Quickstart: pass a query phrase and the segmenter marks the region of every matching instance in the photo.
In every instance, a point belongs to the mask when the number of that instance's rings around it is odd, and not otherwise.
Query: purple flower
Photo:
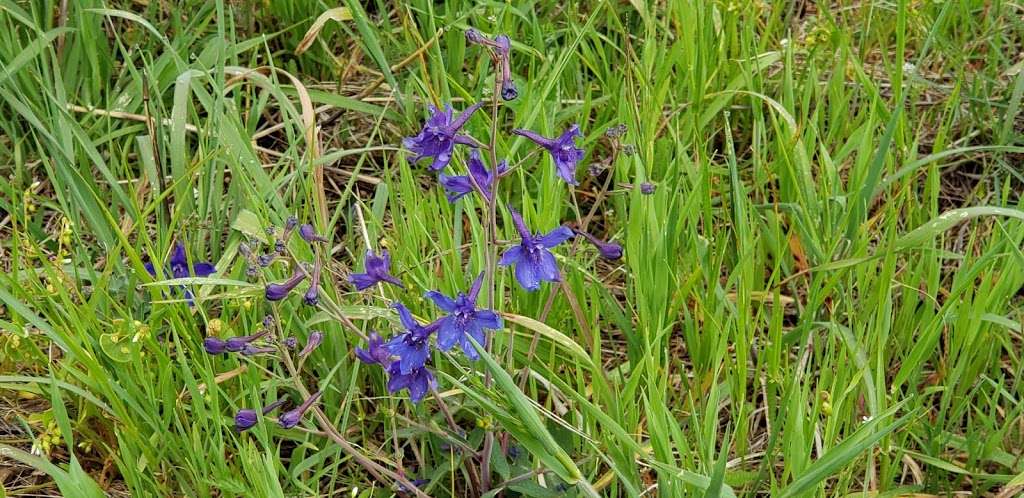
[[[455,143],[477,147],[477,142],[468,136],[458,133],[472,115],[482,106],[484,102],[479,102],[466,109],[457,117],[453,118],[453,111],[449,105],[442,112],[433,106],[429,107],[430,116],[419,134],[413,137],[408,137],[403,140],[403,146],[412,152],[417,154],[409,161],[414,164],[427,157],[432,157],[433,161],[430,167],[435,171],[443,169],[450,162]]]
[[[297,338],[293,337],[287,337],[282,341],[282,345],[288,349],[293,350],[297,347]]]
[[[355,356],[361,361],[367,364],[377,364],[388,368],[391,361],[390,359],[391,355],[388,350],[384,345],[384,341],[377,332],[371,331],[368,338],[368,345],[367,349],[355,348]]]
[[[430,389],[436,386],[436,381],[432,373],[425,367],[420,367],[412,370],[406,373],[403,373],[399,362],[393,362],[388,369],[389,379],[387,387],[390,393],[394,393],[406,388],[409,392],[411,400],[415,403],[419,402]]]
[[[263,337],[269,333],[269,330],[263,330],[258,333],[246,336],[240,336],[232,337],[224,341],[225,349],[230,352],[239,352],[252,342]]]
[[[403,374],[407,374],[416,369],[423,367],[429,355],[429,336],[438,329],[439,322],[434,322],[425,326],[420,325],[413,317],[407,308],[400,303],[396,303],[392,306],[397,310],[401,321],[406,330],[383,345],[390,354],[398,357],[399,371]]]
[[[519,213],[513,209],[509,208],[514,223],[522,239],[521,244],[508,249],[502,256],[498,264],[502,266],[515,265],[515,276],[520,285],[527,291],[537,290],[541,281],[547,281],[556,282],[560,280],[560,274],[554,256],[549,249],[554,247],[571,238],[574,234],[568,227],[560,226],[545,235],[531,234]]]
[[[283,404],[285,400],[278,400],[265,407],[260,411],[252,409],[242,409],[237,412],[234,418],[235,425],[235,429],[238,433],[244,431],[256,425],[260,413],[266,415]]]
[[[602,258],[610,260],[616,260],[621,258],[623,254],[623,249],[621,245],[611,242],[605,242],[590,234],[582,231],[577,231],[577,233],[583,236],[586,240],[597,248],[599,253]]]
[[[448,200],[453,203],[470,192],[479,187],[485,199],[492,200],[492,189],[496,180],[493,172],[484,165],[478,150],[474,149],[471,153],[468,162],[469,175],[450,176],[443,174],[439,174],[439,181],[446,190]],[[508,170],[507,161],[501,161],[497,168],[498,178]]]
[[[306,273],[300,268],[296,268],[291,277],[283,283],[270,283],[265,286],[265,296],[268,301],[277,301],[284,298],[297,286],[306,278]]]
[[[216,270],[215,266],[211,263],[207,262],[197,262],[190,265],[185,249],[183,243],[177,242],[172,251],[168,262],[170,266],[170,272],[174,279],[193,277],[205,277],[213,274]],[[148,262],[143,265],[149,274],[155,276],[156,272],[155,268],[152,262]]]
[[[314,265],[311,277],[310,285],[303,297],[303,301],[306,305],[315,306],[318,304],[318,294],[320,281],[321,265],[320,261],[318,259]]]
[[[370,287],[382,281],[390,283],[404,289],[402,282],[390,274],[390,257],[387,250],[382,251],[381,256],[376,256],[371,249],[366,254],[364,261],[365,273],[354,273],[349,276],[349,281],[360,291]]]
[[[584,151],[576,146],[575,138],[582,135],[577,124],[573,124],[559,137],[551,139],[544,137],[532,131],[521,129],[514,129],[513,133],[527,138],[549,151],[554,161],[558,175],[569,184],[576,185],[575,172],[577,164],[585,156]]]
[[[241,409],[236,414],[234,418],[235,430],[238,432],[242,432],[256,425],[258,421],[258,411],[251,409]]]
[[[312,353],[320,344],[323,338],[323,333],[318,331],[313,331],[310,335],[305,346],[299,354],[300,357],[305,357]]]
[[[306,241],[310,243],[319,242],[327,242],[326,238],[316,233],[315,228],[310,224],[302,224],[299,228],[299,233],[301,238]]]
[[[241,354],[245,356],[253,356],[261,354],[273,353],[277,350],[274,347],[266,346],[258,346],[251,344],[246,344],[242,350],[241,349]]]
[[[295,408],[282,414],[278,419],[279,424],[281,427],[286,429],[294,427],[300,422],[304,414],[321,395],[322,391],[317,391],[304,401],[302,404]]]
[[[208,337],[204,339],[203,346],[207,354],[214,355],[218,355],[227,352],[227,346],[225,341],[215,337]]]
[[[644,182],[640,184],[640,190],[641,194],[646,195],[650,195],[655,192],[656,186],[649,182]]]
[[[449,314],[439,320],[440,324],[438,329],[437,344],[440,349],[444,351],[451,349],[455,344],[459,344],[467,358],[475,361],[479,356],[469,338],[471,337],[480,345],[485,345],[485,334],[484,329],[498,329],[502,327],[502,320],[493,310],[477,310],[476,301],[480,291],[483,278],[483,272],[474,281],[469,291],[468,295],[460,292],[454,300],[438,291],[429,291],[424,296],[430,299],[440,308]]]

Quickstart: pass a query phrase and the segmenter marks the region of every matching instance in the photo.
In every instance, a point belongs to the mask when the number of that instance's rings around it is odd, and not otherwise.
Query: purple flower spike
[[[432,157],[431,169],[436,171],[444,169],[450,161],[456,143],[476,147],[478,143],[470,137],[458,133],[472,115],[482,106],[484,102],[479,102],[466,109],[458,116],[453,118],[453,111],[449,105],[442,112],[433,106],[429,107],[430,116],[419,134],[413,137],[408,137],[403,140],[403,146],[412,152],[416,154],[409,162],[414,164],[425,158]]]
[[[207,354],[214,355],[218,355],[227,352],[227,347],[225,341],[215,337],[208,337],[204,339],[203,347]]]
[[[370,287],[380,282],[387,282],[404,289],[402,282],[390,274],[390,257],[387,250],[382,251],[381,256],[376,256],[372,250],[367,252],[364,261],[365,273],[354,273],[349,276],[349,281],[360,291]]]
[[[492,192],[495,180],[495,174],[484,165],[478,150],[474,149],[471,153],[468,163],[468,168],[470,175],[451,176],[443,174],[439,174],[439,180],[442,186],[446,189],[449,202],[453,203],[462,197],[471,192],[478,186],[485,199],[492,200]],[[496,170],[498,177],[502,176],[508,169],[507,161],[501,161]]]
[[[299,227],[299,233],[301,238],[306,241],[310,243],[321,242],[327,242],[326,238],[316,233],[315,228],[310,224],[304,224]]]
[[[294,427],[300,422],[304,414],[321,395],[321,390],[312,395],[296,408],[282,414],[278,419],[279,424],[281,427],[286,429]]]
[[[305,346],[299,354],[300,357],[305,357],[312,353],[321,343],[323,338],[323,333],[318,331],[313,331],[310,335]]]
[[[364,363],[369,364],[375,364],[387,367],[391,364],[391,355],[388,350],[384,345],[384,341],[377,332],[371,331],[368,337],[368,348],[364,350],[360,348],[355,348],[355,354],[358,359]]]
[[[545,281],[556,282],[560,280],[560,274],[553,254],[550,249],[573,237],[573,231],[561,225],[545,235],[531,233],[526,226],[520,214],[513,209],[509,208],[514,223],[522,239],[521,244],[508,249],[502,256],[498,264],[502,266],[515,265],[515,276],[519,284],[527,291],[534,291],[539,289],[540,282]]]
[[[611,242],[605,242],[586,232],[578,231],[586,240],[597,248],[601,257],[608,260],[616,260],[621,258],[623,254],[623,249],[621,245]]]
[[[387,387],[390,393],[394,393],[404,389],[409,390],[410,398],[414,403],[418,403],[425,395],[430,390],[436,386],[436,381],[432,373],[425,367],[420,367],[412,370],[406,373],[403,373],[399,362],[393,362],[388,369],[389,379]]]
[[[291,277],[283,283],[271,283],[266,285],[265,292],[266,299],[270,301],[277,301],[284,298],[297,286],[306,278],[306,273],[300,268],[296,268]]]
[[[575,178],[575,172],[578,162],[584,158],[584,151],[576,146],[575,139],[582,135],[577,124],[573,125],[557,138],[550,139],[528,130],[514,128],[513,133],[527,138],[549,151],[554,161],[558,175],[565,181],[573,186],[579,184]]]
[[[466,357],[474,361],[480,357],[469,339],[471,337],[480,345],[485,344],[485,329],[499,329],[503,326],[501,318],[492,310],[477,310],[476,304],[483,278],[483,272],[477,277],[469,291],[468,295],[460,292],[455,300],[437,291],[430,291],[425,294],[427,298],[432,300],[437,306],[449,314],[439,320],[440,324],[438,331],[437,344],[440,349],[446,351],[458,343]]]
[[[405,306],[400,303],[396,303],[392,306],[397,310],[401,321],[406,330],[383,345],[390,354],[398,357],[399,371],[404,375],[424,366],[429,356],[429,336],[439,327],[439,322],[434,322],[425,326],[420,325]]]

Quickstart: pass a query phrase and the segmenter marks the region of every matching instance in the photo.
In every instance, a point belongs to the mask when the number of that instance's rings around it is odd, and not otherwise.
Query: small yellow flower
[[[210,335],[216,336],[220,334],[223,329],[223,325],[222,321],[218,318],[214,318],[209,321],[207,327]]]

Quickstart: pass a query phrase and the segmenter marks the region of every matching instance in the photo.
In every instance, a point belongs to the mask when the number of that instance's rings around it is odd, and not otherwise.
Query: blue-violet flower
[[[470,154],[468,165],[469,175],[450,176],[443,174],[439,174],[439,181],[446,191],[448,200],[453,203],[479,186],[484,198],[488,201],[492,200],[492,189],[496,180],[495,174],[484,165],[478,150],[474,149]],[[496,172],[498,177],[502,176],[508,169],[507,162],[503,160],[498,165]]]
[[[429,337],[439,326],[438,320],[425,326],[418,323],[407,308],[400,303],[396,303],[392,306],[397,310],[401,322],[407,331],[387,341],[384,346],[389,353],[400,358],[397,362],[401,374],[408,374],[414,370],[424,366],[429,355]]]
[[[520,244],[509,249],[504,253],[498,263],[502,266],[515,265],[515,276],[519,284],[527,291],[537,290],[541,281],[557,282],[561,279],[554,255],[548,250],[571,238],[574,234],[569,228],[561,226],[544,235],[531,233],[525,224],[520,214],[513,209],[509,208],[514,224],[522,239]]]
[[[547,150],[551,155],[555,164],[557,173],[563,180],[572,185],[579,184],[575,178],[575,172],[578,162],[582,160],[585,154],[583,150],[576,146],[575,138],[582,135],[577,124],[574,124],[558,137],[549,139],[532,131],[521,129],[514,129],[513,133],[527,138]]]
[[[482,106],[484,102],[479,102],[466,109],[458,116],[454,118],[452,108],[448,106],[442,111],[432,106],[429,107],[430,116],[419,134],[413,137],[408,137],[403,140],[403,145],[416,155],[409,161],[414,164],[425,158],[432,157],[433,161],[430,167],[435,171],[444,169],[450,161],[455,144],[462,144],[477,147],[478,143],[467,135],[459,134],[460,130],[471,116]]]
[[[370,287],[382,281],[390,283],[404,289],[402,282],[390,274],[390,257],[387,250],[382,251],[381,256],[376,256],[372,250],[366,252],[364,261],[365,273],[354,273],[349,276],[349,281],[360,291]]]
[[[473,360],[478,359],[479,355],[469,339],[471,337],[481,346],[485,344],[485,334],[484,329],[500,329],[502,325],[502,319],[493,310],[481,310],[476,308],[476,301],[480,291],[483,278],[483,272],[474,281],[468,294],[460,292],[454,300],[436,290],[427,292],[424,296],[430,299],[440,308],[450,314],[440,319],[437,337],[437,344],[440,349],[446,351],[458,343],[468,359]]]

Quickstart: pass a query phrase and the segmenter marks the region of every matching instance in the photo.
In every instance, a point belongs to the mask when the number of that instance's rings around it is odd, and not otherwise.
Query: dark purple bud
[[[296,268],[291,277],[283,283],[271,283],[266,285],[265,292],[266,299],[270,301],[277,301],[284,298],[299,284],[306,278],[306,274],[301,268]]]
[[[298,221],[297,217],[293,216],[289,216],[285,222],[284,233],[285,234],[283,238],[287,238],[291,231],[298,225]]]
[[[576,231],[581,235],[589,242],[597,248],[599,253],[602,258],[610,260],[616,260],[621,258],[623,254],[622,246],[613,242],[604,242],[590,234],[582,231]]]
[[[248,243],[243,242],[238,245],[238,250],[240,254],[247,258],[252,255],[252,251]]]
[[[286,250],[286,244],[284,240],[283,239],[279,239],[275,241],[275,253],[280,254],[284,253]]]
[[[269,328],[274,324],[275,320],[273,315],[265,315],[265,316],[262,321],[264,328]]]
[[[258,411],[251,409],[242,409],[237,412],[234,418],[235,430],[238,432],[242,432],[256,425],[258,421]]]
[[[227,350],[225,341],[215,337],[207,337],[204,341],[203,345],[205,350],[207,354],[214,355],[225,353]]]
[[[293,350],[297,347],[297,338],[293,337],[287,337],[282,341],[282,345],[288,349]]]
[[[286,429],[294,427],[300,422],[304,414],[320,396],[322,392],[318,391],[312,395],[299,406],[289,411],[282,414],[278,419],[279,424],[281,427]]]
[[[251,265],[247,265],[246,270],[246,275],[249,277],[253,277],[257,276],[259,272],[259,268],[256,266]]]
[[[319,242],[327,242],[327,239],[317,234],[314,227],[310,224],[304,224],[299,227],[299,233],[302,239],[310,243]]]
[[[310,334],[306,344],[303,349],[299,354],[300,357],[305,357],[312,353],[321,343],[323,338],[323,332],[315,331]]]
[[[319,260],[315,264],[312,272],[310,285],[307,291],[304,295],[303,300],[306,305],[315,306],[318,304],[318,296],[319,284],[321,269],[321,264]]]
[[[274,252],[269,254],[259,255],[258,262],[260,266],[265,268],[271,265],[274,261],[278,255],[278,253]]]
[[[483,44],[486,39],[483,34],[474,28],[470,28],[465,31],[465,36],[468,43],[475,44]]]
[[[263,330],[255,334],[244,336],[231,337],[225,341],[225,350],[232,352],[238,352],[243,351],[246,347],[248,345],[254,341],[265,336],[269,333],[269,330]]]
[[[656,186],[649,182],[644,182],[640,184],[640,192],[644,195],[650,195],[655,192]]]
[[[502,82],[502,86],[501,95],[503,100],[508,101],[515,100],[518,96],[518,92],[514,82],[510,79],[506,79]]]
[[[267,346],[264,347],[256,346],[252,344],[246,344],[244,348],[242,349],[241,354],[245,356],[253,356],[255,355],[272,353],[276,351],[275,348]]]

